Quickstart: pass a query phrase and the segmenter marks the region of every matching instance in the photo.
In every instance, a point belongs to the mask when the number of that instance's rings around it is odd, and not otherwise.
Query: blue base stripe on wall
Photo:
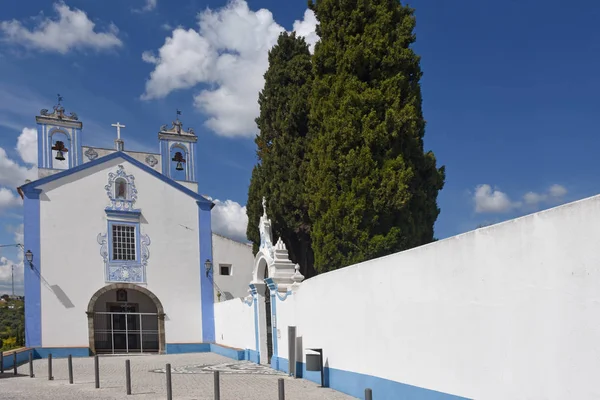
[[[378,377],[348,371],[325,367],[324,370],[324,386],[350,395],[364,400],[364,393],[366,388],[372,389],[374,399],[381,400],[409,399],[414,400],[470,400],[467,398],[410,385]],[[319,371],[307,371],[305,363],[297,362],[296,367],[298,377],[309,380],[321,385],[321,376]],[[280,358],[273,360],[271,365],[278,365],[280,371],[289,372],[289,364],[287,359]]]
[[[194,353],[197,352],[210,352],[210,343],[166,343],[166,353],[169,354]]]
[[[14,359],[14,352],[10,351],[5,351],[3,359],[3,365],[5,373],[9,372],[8,370],[13,368],[14,364],[13,365]],[[29,360],[29,354],[34,350],[28,349],[24,350],[16,351],[17,357],[17,366],[27,363]],[[35,353],[34,356],[35,358]]]
[[[53,358],[66,358],[70,355],[73,357],[87,357],[91,356],[90,348],[86,347],[69,347],[47,348],[44,347],[40,348],[34,348],[34,358],[47,358],[50,353]]]
[[[258,353],[251,350],[245,350],[227,347],[212,343],[166,343],[166,354],[196,353],[210,352],[237,360],[249,360],[254,361],[250,358],[258,359]]]

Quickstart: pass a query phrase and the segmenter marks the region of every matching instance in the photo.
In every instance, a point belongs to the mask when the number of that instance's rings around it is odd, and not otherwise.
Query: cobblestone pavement
[[[30,378],[28,364],[18,367],[18,375],[14,376],[11,369],[0,376],[0,399],[5,400],[31,400],[128,399],[143,400],[166,399],[166,385],[165,364],[170,363],[172,367],[173,400],[213,400],[213,370],[220,370],[221,392],[221,400],[278,400],[278,378],[285,378],[285,400],[347,400],[353,397],[325,388],[321,388],[315,383],[300,379],[294,379],[277,371],[244,361],[238,362],[213,353],[196,353],[198,354],[107,356],[100,357],[100,389],[95,389],[93,358],[73,358],[74,384],[69,384],[67,359],[53,359],[53,381],[48,380],[48,369],[47,360],[34,360],[35,379]],[[132,396],[126,396],[125,375],[125,359],[131,360]]]

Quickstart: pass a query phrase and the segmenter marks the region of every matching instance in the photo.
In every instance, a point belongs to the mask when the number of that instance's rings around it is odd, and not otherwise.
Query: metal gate
[[[98,312],[94,312],[94,334],[96,353],[103,354],[146,353],[159,353],[158,319],[158,314],[154,313]]]

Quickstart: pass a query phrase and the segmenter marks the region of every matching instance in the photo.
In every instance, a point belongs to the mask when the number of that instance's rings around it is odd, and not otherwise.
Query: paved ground
[[[29,378],[29,366],[26,364],[18,368],[18,375],[14,377],[12,370],[0,376],[0,399],[5,400],[42,400],[46,399],[67,400],[92,399],[166,399],[166,376],[164,372],[166,363],[170,363],[172,367],[173,400],[214,400],[213,370],[219,370],[221,378],[221,400],[278,400],[278,378],[285,378],[285,400],[345,400],[354,398],[327,388],[321,388],[309,381],[287,377],[287,375],[271,369],[244,361],[236,361],[211,353],[167,355],[106,356],[100,358],[100,389],[95,389],[94,379],[93,358],[73,358],[74,384],[70,385],[68,381],[67,359],[53,359],[53,381],[48,380],[47,360],[34,360],[35,379]],[[131,361],[132,389],[133,396],[126,396],[125,377],[125,359]]]

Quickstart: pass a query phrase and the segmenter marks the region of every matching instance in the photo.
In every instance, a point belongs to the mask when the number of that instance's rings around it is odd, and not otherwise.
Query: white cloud
[[[550,187],[549,191],[549,195],[552,197],[556,198],[561,197],[567,194],[567,189],[561,185],[555,184]]]
[[[14,237],[14,243],[23,244],[24,242],[24,226],[25,225],[21,224],[17,226],[11,226],[7,227],[8,231],[13,233]],[[22,252],[19,252],[20,256],[20,259],[22,262],[23,256]]]
[[[561,200],[568,192],[566,188],[557,184],[552,185],[545,193],[539,193],[531,191],[526,193],[523,197],[522,201],[512,201],[507,194],[497,189],[493,189],[489,184],[483,184],[477,186],[474,194],[475,212],[480,213],[500,213],[509,211],[527,206],[530,207],[535,207],[539,206],[543,203],[555,203]]]
[[[316,16],[313,11],[307,9],[304,14],[303,20],[299,21],[295,21],[293,25],[293,30],[300,36],[304,37],[308,45],[312,54],[315,44],[319,41],[319,37],[316,32],[316,27],[318,23]]]
[[[278,36],[286,30],[274,20],[271,12],[266,9],[251,11],[245,0],[232,0],[225,6],[215,11],[208,9],[198,15],[198,30],[178,28],[173,31],[156,55],[150,52],[144,52],[141,57],[144,61],[155,65],[146,84],[145,92],[141,97],[146,100],[164,97],[176,90],[191,88],[201,84],[207,85],[194,98],[194,106],[208,116],[206,125],[216,133],[225,136],[254,136],[257,130],[254,120],[259,112],[258,95],[264,84],[263,76],[268,67],[268,52],[277,41]],[[316,20],[312,11],[306,10],[303,21],[297,21],[293,24],[310,43],[314,44],[318,38],[314,32]]]
[[[37,178],[37,167],[28,168],[19,164],[10,157],[4,149],[0,147],[0,186],[8,186],[11,188],[15,188],[24,184],[27,179],[33,180]]]
[[[475,204],[475,211],[478,213],[495,213],[506,212],[514,208],[518,205],[511,201],[507,194],[491,187],[489,184],[483,184],[476,187],[474,198]]]
[[[37,135],[36,129],[32,128],[23,128],[22,132],[19,136],[17,142],[17,146],[16,148],[21,158],[25,163],[32,164],[37,164],[38,160]]]
[[[230,200],[221,201],[217,199],[212,200],[215,205],[211,212],[212,228],[213,232],[230,238],[236,240],[243,241],[247,241],[246,232],[248,222],[248,218],[246,212],[246,206],[242,206],[237,202]]]
[[[22,205],[22,200],[16,195],[16,188],[24,184],[27,179],[33,180],[37,178],[37,166],[26,167],[22,165],[9,156],[5,149],[0,147],[0,212],[8,208]],[[21,157],[21,160],[31,164],[37,163],[37,135],[35,129],[28,128],[24,128],[17,140],[16,152],[12,153]]]
[[[16,195],[16,193],[9,189],[4,187],[0,187],[0,211],[7,208],[14,207],[22,205],[22,199]]]
[[[142,8],[132,10],[135,12],[147,12],[151,11],[155,9],[157,5],[157,0],[146,0],[144,5]]]
[[[72,50],[88,48],[96,50],[105,50],[122,46],[122,41],[117,37],[118,29],[114,24],[110,24],[107,31],[101,32],[95,31],[95,23],[90,20],[84,11],[77,9],[72,9],[63,2],[54,3],[54,9],[58,16],[58,19],[43,18],[37,26],[30,30],[22,22],[15,20],[0,22],[0,29],[6,40],[29,47],[47,51],[65,54]]]

